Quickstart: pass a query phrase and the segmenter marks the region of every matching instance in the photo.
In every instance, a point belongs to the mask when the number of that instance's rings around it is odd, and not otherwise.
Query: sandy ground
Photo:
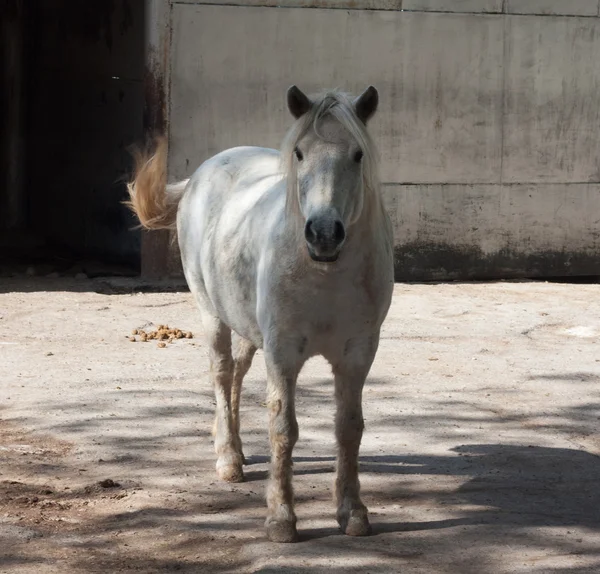
[[[246,380],[242,408],[243,439],[248,460],[246,483],[231,485],[217,481],[210,433],[214,401],[207,377],[207,354],[189,293],[101,294],[92,280],[0,279],[0,573],[242,572],[285,573],[564,573],[600,572],[600,286],[517,282],[474,284],[398,285],[378,356],[364,395],[366,427],[361,454],[363,495],[370,511],[375,535],[357,540],[338,533],[331,497],[334,461],[332,385],[327,364],[315,358],[302,371],[298,393],[299,442],[295,451],[295,485],[301,542],[292,546],[268,543],[263,532],[268,449],[264,370],[260,352]],[[131,330],[165,323],[195,334],[158,349],[157,342],[129,342]]]

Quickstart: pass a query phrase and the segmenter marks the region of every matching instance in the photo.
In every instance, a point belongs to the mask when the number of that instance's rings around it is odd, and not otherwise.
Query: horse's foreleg
[[[364,425],[362,410],[362,392],[364,383],[371,366],[378,344],[378,336],[351,340],[347,342],[343,359],[334,366],[336,406],[335,430],[338,448],[337,459],[337,475],[335,485],[335,492],[337,508],[337,519],[342,530],[348,535],[363,536],[371,533],[367,509],[360,499],[360,485],[358,477],[358,456]]]
[[[215,450],[217,455],[216,471],[221,479],[230,482],[243,482],[242,456],[235,439],[236,434],[234,429],[232,413],[231,394],[234,366],[231,350],[231,330],[217,318],[204,315],[203,322],[209,343],[210,375],[214,388],[216,403],[215,424],[213,429]]]
[[[243,380],[249,369],[257,349],[251,342],[236,335],[234,338],[234,364],[233,383],[231,389],[231,406],[232,424],[234,435],[234,442],[244,464],[245,464],[245,459],[242,448],[242,442],[240,436],[239,410],[241,391]]]
[[[280,360],[267,350],[265,350],[268,377],[267,394],[267,403],[269,410],[269,431],[271,450],[271,470],[267,493],[268,514],[265,524],[269,539],[274,542],[293,542],[297,540],[296,519],[294,508],[292,478],[292,451],[298,437],[298,426],[295,413],[295,388],[299,367],[291,367],[282,364]]]

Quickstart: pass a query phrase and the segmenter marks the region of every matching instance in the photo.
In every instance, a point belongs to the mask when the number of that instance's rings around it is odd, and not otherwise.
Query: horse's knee
[[[270,421],[270,429],[271,441],[274,447],[285,450],[292,449],[298,440],[299,432],[298,424],[293,409],[289,407],[287,408],[282,407],[281,401],[277,400],[269,404],[271,412]]]
[[[233,359],[230,353],[228,354],[225,352],[215,352],[211,358],[211,370],[213,374],[217,377],[224,377],[231,378],[233,373],[234,364]]]
[[[208,341],[210,366],[212,371],[216,373],[231,372],[233,368],[231,329],[215,317],[204,315],[203,322]]]
[[[364,420],[361,412],[357,411],[350,413],[341,411],[336,417],[336,437],[339,443],[350,441],[353,442],[361,439],[364,429]]]
[[[234,351],[233,355],[236,367],[241,371],[247,371],[250,366],[257,349],[249,340],[236,336],[237,342],[234,346]]]

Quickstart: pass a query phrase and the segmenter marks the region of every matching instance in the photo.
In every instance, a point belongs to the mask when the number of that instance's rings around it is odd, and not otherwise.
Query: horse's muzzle
[[[327,263],[332,263],[336,262],[339,257],[339,252],[334,255],[328,256],[322,255],[318,255],[313,252],[309,246],[308,251],[310,256],[312,260],[316,262]]]
[[[322,216],[308,219],[305,225],[305,237],[310,256],[314,261],[331,263],[337,260],[346,237],[346,234],[343,222],[336,218]]]

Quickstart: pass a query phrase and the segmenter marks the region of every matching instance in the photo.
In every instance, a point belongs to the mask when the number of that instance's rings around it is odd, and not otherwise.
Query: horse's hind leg
[[[216,469],[220,478],[229,482],[243,482],[242,456],[232,414],[232,403],[231,399],[234,368],[234,363],[231,350],[231,330],[216,317],[210,316],[206,312],[203,316],[203,322],[209,345],[210,369],[210,377],[214,388],[216,400],[216,409],[215,424],[213,429],[215,450],[217,455]]]
[[[234,364],[233,383],[231,389],[231,403],[232,423],[234,434],[234,439],[236,446],[244,464],[246,463],[242,448],[242,442],[240,436],[239,407],[243,380],[249,369],[257,349],[250,341],[241,337],[234,333],[233,335],[234,357]]]

